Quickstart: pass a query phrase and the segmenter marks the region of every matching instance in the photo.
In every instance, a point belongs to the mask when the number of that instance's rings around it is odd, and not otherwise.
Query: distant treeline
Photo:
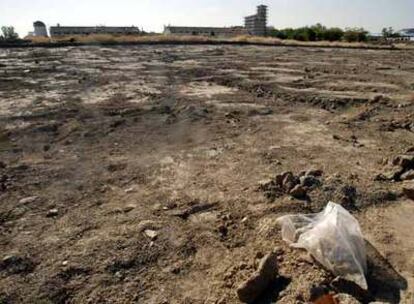
[[[320,24],[316,24],[316,25],[297,28],[276,29],[271,29],[269,32],[269,36],[274,37],[281,39],[289,39],[301,41],[335,41],[358,42],[363,42],[367,41],[368,37],[368,31],[362,28],[348,28],[344,30],[340,28],[335,27],[329,28]]]

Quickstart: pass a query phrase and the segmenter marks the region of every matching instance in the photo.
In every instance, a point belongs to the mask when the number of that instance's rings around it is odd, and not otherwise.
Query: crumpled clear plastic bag
[[[293,247],[306,249],[317,261],[329,270],[335,275],[358,284],[362,289],[368,290],[367,282],[365,276],[367,269],[367,263],[365,243],[358,221],[345,209],[341,206],[330,201],[322,213],[315,214],[307,214],[289,215],[281,217],[276,221],[282,226],[282,238]]]

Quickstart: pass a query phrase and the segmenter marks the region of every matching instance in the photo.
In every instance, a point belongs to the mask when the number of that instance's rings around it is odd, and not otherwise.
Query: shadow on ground
[[[368,285],[368,292],[361,289],[360,287],[353,283],[342,280],[334,281],[333,283],[335,291],[339,293],[345,293],[351,295],[363,303],[369,303],[375,301],[398,304],[401,300],[401,291],[407,289],[408,285],[407,280],[399,274],[386,258],[382,256],[374,246],[370,242],[366,241],[366,245],[368,269],[367,279]]]
[[[290,284],[291,280],[291,279],[286,277],[280,276],[273,284],[273,286],[269,287],[267,291],[254,302],[254,304],[268,304],[275,303],[277,300],[279,296],[280,292],[281,292]]]

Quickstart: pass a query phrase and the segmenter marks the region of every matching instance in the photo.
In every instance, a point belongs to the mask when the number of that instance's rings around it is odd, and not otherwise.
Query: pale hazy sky
[[[350,27],[361,26],[372,32],[380,32],[383,27],[391,26],[398,30],[409,27],[414,28],[414,0],[261,0],[171,0],[167,1],[155,0],[31,0],[0,0],[0,25],[13,25],[21,36],[25,36],[28,31],[32,31],[32,22],[38,20],[45,22],[48,27],[59,23],[63,25],[135,25],[143,28],[147,31],[162,31],[164,25],[224,26],[243,25],[243,16],[253,14],[258,4],[269,4],[269,24],[278,28],[295,27],[314,24],[318,22],[328,26]]]

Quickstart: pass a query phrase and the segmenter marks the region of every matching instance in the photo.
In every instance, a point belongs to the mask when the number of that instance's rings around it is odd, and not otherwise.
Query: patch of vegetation
[[[398,38],[402,36],[397,32],[396,33],[392,27],[388,27],[390,28],[383,28],[382,31],[382,36],[385,38]]]
[[[335,41],[358,42],[363,42],[367,40],[367,34],[369,33],[362,28],[351,28],[344,30],[340,28],[335,27],[329,28],[319,23],[315,25],[297,28],[288,28],[279,30],[277,29],[271,29],[269,32],[269,36],[277,38],[284,40],[286,39],[302,41],[328,41],[332,42]]]
[[[1,27],[0,42],[4,41],[7,42],[12,42],[20,40],[18,35],[15,31],[14,27],[10,26],[3,26]]]
[[[368,32],[362,28],[347,28],[345,32],[344,33],[344,37],[343,37],[346,42],[363,42],[367,41]]]

